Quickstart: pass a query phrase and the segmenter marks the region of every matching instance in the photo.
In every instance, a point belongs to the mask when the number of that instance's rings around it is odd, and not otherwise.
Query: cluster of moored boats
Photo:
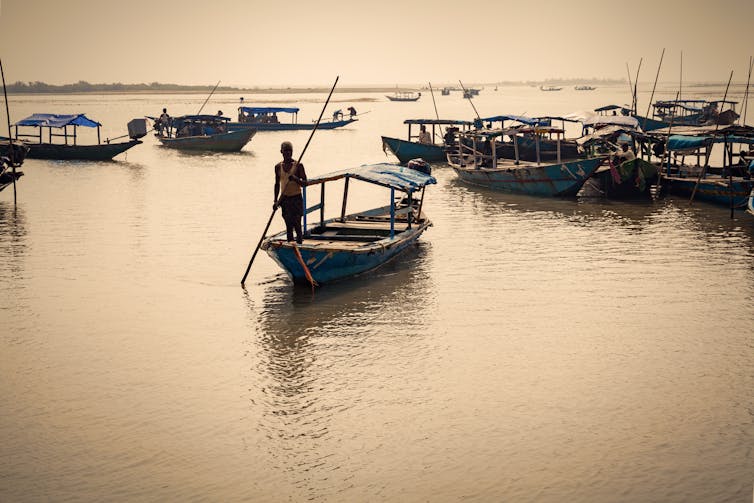
[[[401,164],[372,164],[311,178],[303,186],[304,210],[302,243],[287,240],[285,231],[265,239],[260,245],[297,283],[320,284],[367,272],[390,260],[417,240],[431,224],[421,208],[426,186],[436,183],[430,163],[448,164],[463,182],[492,189],[535,196],[558,197],[586,194],[612,198],[654,198],[670,193],[723,206],[733,211],[745,207],[754,216],[754,127],[739,124],[734,101],[676,100],[654,102],[652,116],[646,118],[623,106],[609,105],[587,113],[540,117],[500,115],[469,120],[407,119],[408,134],[405,139],[382,136],[383,149],[395,155]],[[359,119],[333,116],[333,121],[298,124],[296,107],[239,107],[238,122],[221,115],[194,115],[172,118],[168,124],[158,124],[158,139],[167,148],[239,151],[258,130],[335,129]],[[17,180],[24,156],[51,159],[108,159],[136,145],[148,132],[145,118],[130,121],[128,142],[105,141],[89,146],[76,145],[76,127],[101,127],[84,115],[35,114],[17,123],[12,155],[4,158],[0,189]],[[391,191],[387,206],[346,214],[350,181],[367,182]],[[343,202],[338,215],[325,219],[325,184],[344,179]],[[567,122],[581,127],[581,134],[570,139],[565,136]],[[312,199],[306,188],[320,185],[320,201],[308,206]],[[22,127],[38,128],[34,135],[18,133]],[[277,114],[291,114],[293,120],[280,122]],[[311,222],[314,211],[320,217]],[[52,141],[62,136],[62,143]]]

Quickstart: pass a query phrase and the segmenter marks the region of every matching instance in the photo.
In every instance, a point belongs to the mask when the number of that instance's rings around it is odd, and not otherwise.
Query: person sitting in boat
[[[460,130],[456,127],[448,127],[444,136],[444,141],[445,145],[454,145],[455,143],[455,137],[456,133]]]
[[[278,124],[279,122],[278,116],[277,116],[276,112],[272,112],[271,118],[270,119],[271,123]]]
[[[420,132],[418,138],[418,142],[421,144],[432,144],[432,138],[430,134],[426,129],[426,125],[421,125],[420,128]]]
[[[342,120],[343,114],[342,110],[341,109],[337,109],[337,110],[333,112],[333,122],[340,120]]]
[[[176,137],[184,137],[191,136],[192,134],[192,126],[190,122],[186,121],[177,132]]]
[[[356,109],[352,106],[351,106],[346,110],[348,110],[350,118],[353,119],[357,114],[357,113]]]

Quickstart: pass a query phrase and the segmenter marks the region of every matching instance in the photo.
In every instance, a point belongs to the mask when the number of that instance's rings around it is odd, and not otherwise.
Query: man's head
[[[628,143],[623,143],[622,145],[622,149],[624,152],[628,150],[629,148],[629,147]]]
[[[283,155],[284,159],[289,159],[292,157],[293,149],[292,143],[288,141],[284,141],[281,145],[281,150],[280,150]]]

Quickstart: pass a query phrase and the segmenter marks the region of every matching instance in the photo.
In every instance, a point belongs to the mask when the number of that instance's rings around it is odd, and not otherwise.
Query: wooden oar
[[[281,193],[276,202],[260,239],[255,249],[251,258],[241,281],[241,285],[244,286],[245,282],[255,258],[265,238],[283,195],[281,190]],[[298,159],[297,164],[300,163],[313,136],[317,129],[339,79],[339,76],[337,76],[317,121]]]
[[[8,131],[8,138],[9,148],[8,146],[9,158],[12,168],[14,203],[16,203],[16,169],[15,156],[11,134],[10,118],[9,113],[9,107],[3,69],[1,59],[0,61],[0,76],[2,77],[3,89],[5,100]]]
[[[436,114],[436,117],[439,121],[439,115],[437,109],[434,95],[432,85],[431,87],[431,82],[428,82],[433,102],[434,109]]]
[[[208,101],[215,91],[219,85],[220,84],[220,80],[218,80],[218,82],[212,90],[201,107],[200,108],[196,115],[199,115]]]

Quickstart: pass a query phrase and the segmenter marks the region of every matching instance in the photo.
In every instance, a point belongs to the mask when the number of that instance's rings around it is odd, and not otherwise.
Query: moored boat
[[[575,196],[586,181],[603,161],[605,157],[597,157],[573,159],[561,159],[559,147],[555,162],[521,161],[517,155],[512,159],[500,158],[497,154],[497,140],[507,134],[512,137],[514,152],[518,151],[517,129],[477,130],[459,135],[458,147],[448,152],[448,162],[461,180],[467,183],[492,189],[524,194],[543,196]]]
[[[473,123],[469,121],[442,119],[408,119],[403,122],[408,126],[407,140],[386,136],[382,136],[383,151],[388,150],[399,159],[402,164],[416,158],[421,158],[429,162],[446,162],[447,141],[452,141],[454,131],[471,129]],[[430,135],[433,143],[419,143],[419,134],[414,134],[414,126],[431,126],[432,130]],[[441,130],[445,126],[445,131]]]
[[[406,167],[389,164],[373,164],[331,173],[309,179],[303,187],[304,204],[305,208],[303,225],[304,233],[302,244],[286,240],[285,230],[264,240],[261,246],[287,273],[296,284],[324,284],[368,272],[388,262],[412,245],[431,224],[422,211],[422,203],[425,186],[437,182],[431,175]],[[389,189],[390,194],[387,206],[346,215],[348,188],[351,180],[359,180]],[[337,180],[344,180],[343,202],[340,216],[325,220],[325,184]],[[319,203],[307,208],[307,188],[320,184],[321,196]],[[320,216],[319,221],[310,225],[307,221],[307,214],[318,210]],[[404,196],[396,198],[396,192]]]
[[[90,160],[94,161],[111,160],[119,154],[141,143],[140,138],[146,135],[146,121],[142,119],[136,119],[129,124],[129,134],[130,140],[125,142],[113,142],[107,138],[103,144],[100,136],[101,124],[88,118],[83,114],[54,114],[36,113],[14,124],[15,130],[15,139],[24,141],[30,148],[27,157],[38,159],[63,160]],[[78,143],[78,127],[97,128],[97,144],[83,145]],[[52,138],[62,138],[62,143],[55,143]],[[30,128],[35,131],[34,135],[27,132]]]
[[[235,131],[245,129],[255,129],[259,131],[275,131],[308,130],[314,129],[316,123],[298,123],[298,116],[299,108],[295,107],[252,107],[240,106],[238,110],[238,122],[227,122],[227,131]],[[352,123],[358,120],[355,115],[345,116],[341,114],[329,121],[321,121],[316,129],[336,129]],[[289,114],[290,122],[280,121],[278,114]]]
[[[240,151],[251,139],[256,132],[255,128],[235,131],[226,131],[226,125],[230,118],[214,115],[188,115],[173,118],[169,129],[163,130],[163,134],[156,137],[166,147],[182,150],[192,150],[234,152]]]

